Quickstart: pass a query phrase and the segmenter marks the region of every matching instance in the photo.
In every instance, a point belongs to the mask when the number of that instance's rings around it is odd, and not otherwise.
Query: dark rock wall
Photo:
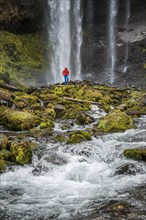
[[[128,69],[126,73],[122,73],[122,65],[124,64],[125,52],[125,48],[127,44],[124,39],[125,31],[125,20],[126,0],[117,0],[118,4],[118,9],[116,31],[117,45],[116,76],[116,83],[124,85],[139,85],[145,86],[145,71],[144,66],[146,66],[145,54],[146,42],[146,7],[145,0],[130,0],[130,18],[127,30],[130,39],[134,39],[133,41],[128,39],[128,48],[129,52],[128,57]],[[107,73],[108,66],[107,65],[108,41],[108,22],[109,0],[82,0],[83,26],[82,36],[83,34],[82,52],[81,56],[82,60],[82,70],[83,78],[100,82],[101,83],[108,83],[110,77]],[[47,18],[48,20],[47,0],[0,0],[0,30],[5,30],[17,33],[30,33],[47,31]]]
[[[14,32],[19,33],[27,33],[39,31],[46,29],[45,17],[45,13],[47,2],[46,0],[0,0],[0,29]]]
[[[121,85],[133,85],[146,87],[145,86],[146,81],[144,65],[146,62],[145,54],[143,52],[146,47],[146,4],[145,0],[130,0],[130,17],[127,29],[127,33],[125,33],[126,0],[117,0],[118,4],[118,11],[116,19],[117,20],[116,29],[116,45],[117,55],[115,75],[115,80],[116,84]],[[108,72],[107,60],[108,46],[108,24],[109,0],[82,0],[83,8],[83,32],[82,55],[82,71],[85,78],[103,83],[108,83],[110,79]],[[125,54],[125,50],[128,44],[128,60],[127,62],[128,68],[126,73],[123,73],[122,69],[124,64]],[[128,34],[128,43],[124,39],[125,34]],[[89,5],[92,6],[92,10],[89,11]]]

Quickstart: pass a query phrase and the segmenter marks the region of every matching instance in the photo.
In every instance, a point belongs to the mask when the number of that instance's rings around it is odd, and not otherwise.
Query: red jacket
[[[69,74],[69,72],[67,68],[65,68],[62,73],[63,76],[68,76]]]

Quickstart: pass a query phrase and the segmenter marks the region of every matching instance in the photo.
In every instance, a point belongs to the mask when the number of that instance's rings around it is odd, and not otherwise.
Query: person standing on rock
[[[67,84],[69,80],[69,74],[70,74],[68,69],[65,67],[62,73],[62,74],[64,77],[64,83]]]

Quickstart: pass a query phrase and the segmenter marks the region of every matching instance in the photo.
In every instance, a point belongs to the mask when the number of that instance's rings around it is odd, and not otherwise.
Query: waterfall
[[[125,23],[125,29],[126,35],[125,50],[125,56],[124,67],[123,71],[125,74],[127,70],[127,66],[128,54],[129,47],[128,44],[128,33],[127,28],[128,30],[128,24],[130,16],[130,0],[127,0],[126,3],[126,8]]]
[[[109,7],[109,22],[108,39],[109,44],[108,49],[108,66],[110,74],[110,83],[113,84],[115,76],[115,71],[116,55],[116,34],[115,27],[116,23],[117,7],[117,0],[110,0],[109,3],[110,4]]]
[[[71,74],[71,79],[80,79],[81,71],[81,62],[80,53],[82,41],[81,30],[82,32],[82,27],[81,4],[81,0],[74,0],[73,2],[70,0],[48,0],[49,20],[48,28],[49,46],[49,66],[50,66],[49,70],[48,83],[55,83],[62,82],[63,78],[61,73],[65,66],[70,70]]]

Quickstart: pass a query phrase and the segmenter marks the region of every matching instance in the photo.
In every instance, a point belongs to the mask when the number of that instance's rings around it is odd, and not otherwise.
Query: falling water
[[[127,69],[127,65],[128,55],[128,50],[129,50],[128,46],[129,48],[128,43],[128,31],[127,31],[129,19],[130,17],[130,0],[127,0],[126,3],[126,9],[125,24],[125,29],[126,35],[125,50],[125,59],[123,72],[126,73]]]
[[[110,0],[109,3],[110,1],[109,14],[109,35],[108,33],[109,41],[109,46],[108,50],[109,50],[108,56],[109,54],[109,59],[108,63],[110,74],[110,80],[111,84],[113,84],[115,76],[114,72],[115,72],[116,55],[116,36],[115,27],[116,23],[117,7],[117,1],[115,0]]]
[[[61,0],[63,1],[58,0],[54,1],[55,0],[48,0],[49,12],[49,21],[48,28],[50,49],[49,60],[50,66],[48,83],[53,83],[62,82],[62,71],[66,66],[70,70],[71,74],[71,79],[75,78],[80,79],[81,67],[80,50],[82,41],[81,30],[82,32],[82,27],[81,4],[81,0],[74,0],[74,3],[70,0]]]

